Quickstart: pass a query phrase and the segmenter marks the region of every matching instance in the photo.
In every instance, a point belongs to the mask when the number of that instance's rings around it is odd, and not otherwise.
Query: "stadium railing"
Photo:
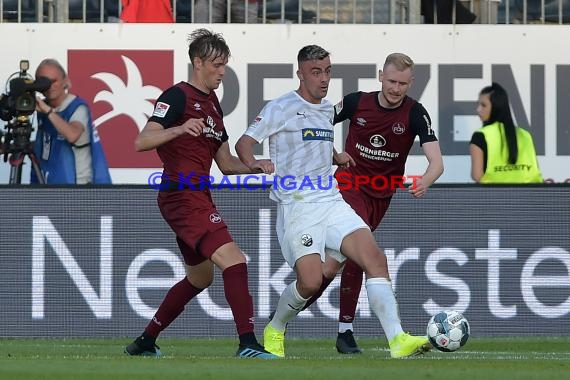
[[[309,24],[332,23],[371,24],[416,24],[424,22],[421,13],[422,1],[434,1],[434,14],[437,8],[435,4],[437,0],[259,0],[259,19],[261,23],[296,23]],[[0,22],[118,22],[121,10],[121,0],[0,0]],[[570,0],[450,0],[459,1],[478,16],[474,23],[505,24],[555,23],[560,24],[570,23]],[[192,11],[196,0],[176,0],[172,3],[176,22],[194,22]],[[228,0],[244,2],[249,0]],[[451,23],[457,23],[454,16]],[[457,3],[453,3],[454,9]]]

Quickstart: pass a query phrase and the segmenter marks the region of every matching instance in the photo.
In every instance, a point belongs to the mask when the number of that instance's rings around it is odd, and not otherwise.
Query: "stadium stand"
[[[316,23],[390,24],[407,23],[421,23],[425,21],[421,14],[421,2],[429,0],[259,0],[260,7],[259,16],[261,23]],[[0,22],[82,22],[86,23],[118,21],[121,8],[121,0],[0,0]],[[478,16],[474,23],[504,24],[549,23],[570,24],[570,0],[461,0],[461,4]],[[193,21],[192,12],[193,0],[175,0],[173,7],[176,21],[180,23],[189,23]]]

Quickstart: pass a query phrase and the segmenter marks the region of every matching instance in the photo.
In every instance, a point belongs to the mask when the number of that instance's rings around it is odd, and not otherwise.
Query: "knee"
[[[192,273],[191,275],[187,275],[187,279],[192,286],[199,289],[205,289],[209,287],[213,282],[213,271],[205,271],[198,273]]]
[[[320,289],[322,281],[322,277],[319,276],[319,278],[304,279],[303,281],[297,281],[297,285],[299,294],[304,298],[309,298],[318,293]]]

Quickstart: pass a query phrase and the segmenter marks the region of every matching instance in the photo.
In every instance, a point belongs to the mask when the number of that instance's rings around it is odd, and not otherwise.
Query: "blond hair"
[[[401,53],[392,53],[386,57],[384,65],[384,69],[389,65],[394,65],[398,71],[403,71],[409,68],[412,72],[414,68],[414,63],[412,59],[408,55]]]

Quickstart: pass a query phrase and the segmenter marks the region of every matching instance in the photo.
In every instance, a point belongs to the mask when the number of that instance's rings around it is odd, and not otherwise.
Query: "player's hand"
[[[250,167],[251,170],[256,173],[272,174],[273,173],[275,169],[274,165],[272,161],[267,159],[263,159],[259,160],[255,160],[253,164]]]
[[[423,178],[415,178],[412,184],[408,185],[408,190],[411,195],[415,198],[419,198],[424,196],[426,194],[428,187],[424,182]]]
[[[197,137],[201,135],[205,126],[203,119],[203,118],[198,119],[194,119],[190,118],[192,119],[188,119],[185,123],[178,127],[180,135],[186,134],[190,134],[192,136]]]
[[[344,152],[333,155],[333,164],[334,164],[342,168],[354,167],[356,164],[354,160],[348,153]]]

